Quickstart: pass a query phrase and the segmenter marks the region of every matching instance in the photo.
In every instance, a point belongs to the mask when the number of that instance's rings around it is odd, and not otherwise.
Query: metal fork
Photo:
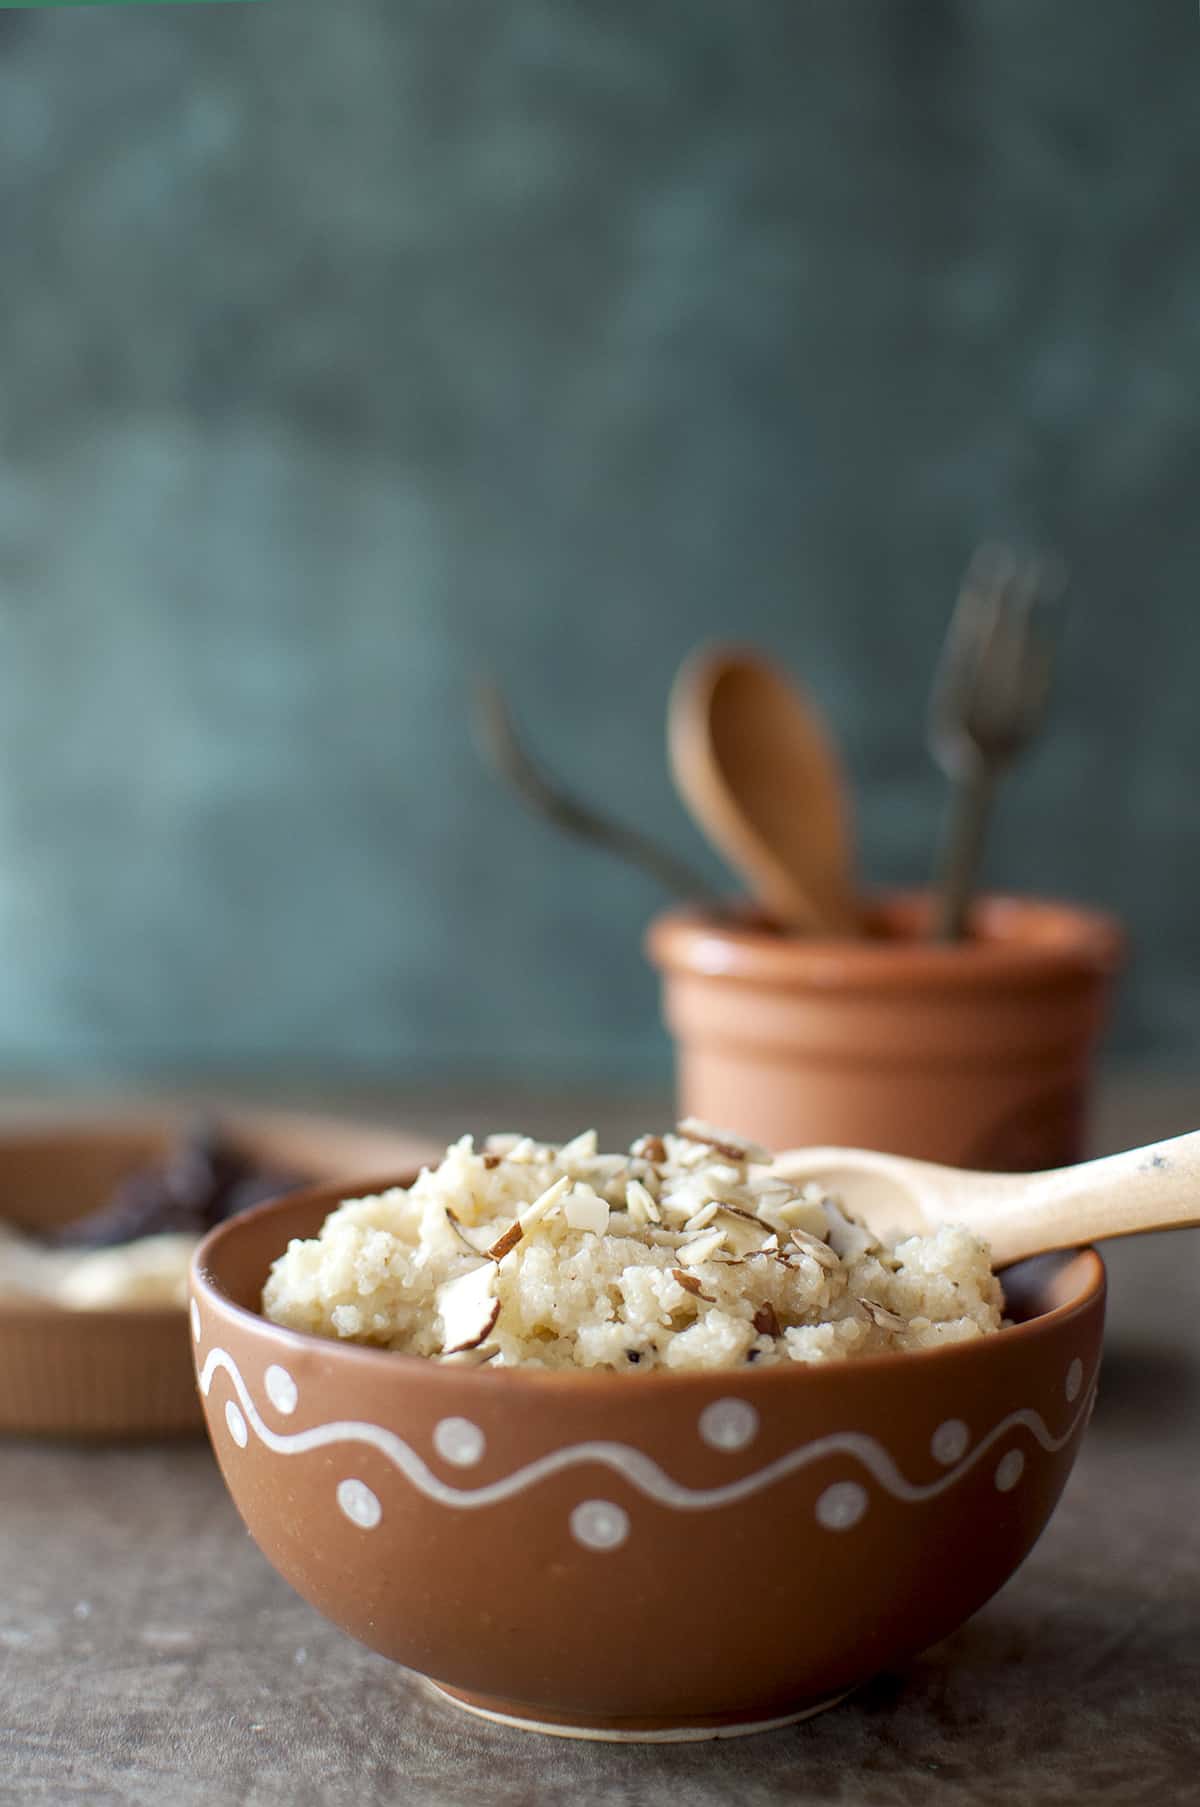
[[[936,878],[935,940],[951,941],[963,938],[998,780],[1035,737],[1044,720],[1052,670],[1054,645],[1049,618],[1066,587],[1065,569],[1056,557],[1022,560],[1006,547],[981,547],[968,567],[936,672],[930,704],[928,732],[930,751],[953,787]]]

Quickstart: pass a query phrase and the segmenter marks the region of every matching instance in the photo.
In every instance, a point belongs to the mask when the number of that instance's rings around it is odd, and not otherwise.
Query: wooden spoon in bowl
[[[988,1241],[996,1268],[1039,1254],[1081,1246],[1092,1241],[1160,1230],[1200,1227],[1200,1131],[1070,1167],[1028,1174],[972,1172],[871,1151],[830,1147],[789,1150],[777,1156],[771,1167],[792,1182],[817,1182],[878,1236],[898,1231],[922,1235],[942,1223],[962,1224]]]
[[[689,658],[676,678],[669,704],[669,755],[676,787],[699,825],[749,885],[754,896],[781,926],[808,934],[853,935],[860,929],[855,895],[847,783],[826,728],[816,708],[776,667],[758,656],[736,649],[715,647]]]

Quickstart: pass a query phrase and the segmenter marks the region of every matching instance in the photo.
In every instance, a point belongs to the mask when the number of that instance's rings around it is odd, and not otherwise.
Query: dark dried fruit
[[[159,1164],[132,1172],[119,1182],[109,1199],[89,1213],[61,1226],[52,1236],[54,1244],[65,1247],[112,1247],[146,1236],[170,1232],[199,1235],[254,1204],[296,1188],[307,1176],[273,1170],[255,1163],[214,1126],[202,1122],[180,1139]]]

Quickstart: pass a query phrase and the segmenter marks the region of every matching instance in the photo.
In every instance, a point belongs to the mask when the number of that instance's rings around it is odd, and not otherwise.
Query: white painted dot
[[[587,1500],[577,1506],[570,1515],[570,1529],[577,1541],[593,1551],[609,1551],[615,1549],[625,1542],[629,1534],[630,1518],[623,1508],[613,1502],[601,1500]]]
[[[1083,1377],[1083,1367],[1080,1358],[1075,1358],[1071,1363],[1068,1369],[1065,1382],[1065,1391],[1068,1402],[1073,1402],[1077,1397],[1081,1389]]]
[[[724,1398],[705,1407],[700,1416],[699,1429],[702,1439],[712,1448],[723,1451],[735,1451],[747,1446],[757,1434],[759,1420],[757,1410],[746,1401],[735,1398]]]
[[[336,1492],[337,1503],[347,1518],[359,1528],[372,1529],[378,1525],[382,1517],[382,1509],[378,1497],[365,1483],[356,1478],[347,1478],[339,1483]]]
[[[462,1417],[450,1417],[440,1421],[434,1429],[433,1442],[438,1453],[446,1461],[460,1467],[469,1467],[479,1462],[485,1452],[486,1440],[483,1431],[471,1421]]]
[[[230,1400],[225,1405],[225,1419],[231,1436],[239,1448],[245,1448],[248,1441],[248,1429],[243,1413],[234,1401]]]
[[[962,1420],[952,1419],[942,1423],[935,1431],[931,1440],[931,1451],[935,1459],[944,1466],[951,1466],[960,1460],[968,1447],[970,1435],[967,1425]]]
[[[193,1338],[198,1344],[201,1338],[201,1322],[198,1307],[194,1297],[190,1302],[190,1319]]]
[[[850,1529],[864,1516],[869,1502],[866,1489],[857,1482],[849,1481],[832,1484],[820,1495],[816,1503],[815,1512],[818,1521],[824,1528],[837,1531]]]
[[[1009,1450],[1001,1460],[995,1472],[995,1482],[997,1489],[1003,1492],[1011,1491],[1018,1483],[1023,1473],[1026,1459],[1020,1450]]]
[[[264,1377],[266,1393],[271,1403],[282,1414],[289,1415],[295,1411],[298,1400],[298,1391],[295,1381],[288,1371],[278,1364],[272,1364],[267,1369]]]

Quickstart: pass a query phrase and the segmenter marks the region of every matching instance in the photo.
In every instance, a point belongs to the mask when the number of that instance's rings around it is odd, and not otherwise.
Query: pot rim
[[[189,1296],[231,1318],[245,1331],[258,1331],[282,1350],[319,1354],[340,1364],[348,1378],[355,1372],[394,1375],[401,1384],[410,1384],[418,1374],[431,1383],[471,1388],[500,1386],[512,1394],[547,1395],[573,1390],[581,1399],[632,1387],[636,1398],[710,1392],[714,1386],[762,1393],[797,1384],[819,1384],[818,1376],[873,1375],[901,1370],[922,1371],[964,1360],[992,1359],[985,1352],[1053,1334],[1064,1323],[1105,1305],[1108,1283],[1103,1258],[1094,1246],[1055,1252],[1068,1267],[1078,1265],[1082,1271],[1072,1296],[1050,1309],[981,1338],[912,1351],[894,1351],[821,1364],[788,1363],[765,1367],[695,1369],[677,1373],[658,1369],[637,1376],[609,1370],[548,1370],[443,1364],[425,1356],[382,1349],[287,1328],[236,1302],[218,1283],[209,1265],[214,1251],[271,1215],[284,1216],[324,1202],[332,1209],[341,1202],[413,1182],[415,1170],[402,1175],[312,1187],[261,1203],[215,1227],[195,1250],[189,1270]]]
[[[701,906],[677,906],[657,915],[648,926],[644,945],[650,961],[661,973],[798,989],[835,990],[933,990],[964,991],[1046,984],[1081,978],[1108,979],[1121,968],[1127,948],[1126,930],[1113,913],[1067,900],[992,892],[976,900],[972,916],[979,932],[967,941],[943,943],[918,938],[932,913],[932,893],[923,889],[890,888],[871,893],[863,917],[877,932],[861,939],[785,936],[756,924],[749,906],[741,905],[725,921]]]

